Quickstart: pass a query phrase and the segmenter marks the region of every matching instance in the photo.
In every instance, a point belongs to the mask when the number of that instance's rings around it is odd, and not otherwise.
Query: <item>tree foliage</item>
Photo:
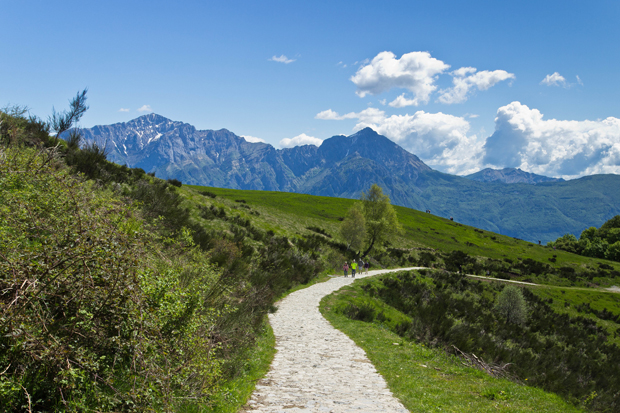
[[[620,262],[620,214],[606,221],[598,230],[595,226],[583,230],[578,240],[573,234],[567,234],[554,241],[548,243],[549,246],[553,246],[559,249],[585,256],[596,258],[602,258]]]
[[[56,133],[57,138],[66,131],[73,127],[81,118],[88,109],[86,104],[87,96],[86,98],[87,89],[85,89],[81,92],[78,92],[74,98],[70,102],[70,109],[62,112],[56,112],[54,108],[48,122],[52,131]],[[77,135],[73,134],[72,140],[75,140]]]
[[[361,203],[356,203],[348,210],[347,214],[339,227],[340,235],[347,245],[347,247],[355,251],[359,251],[363,245],[366,234],[366,222]]]
[[[362,192],[361,197],[363,212],[366,223],[366,235],[367,249],[364,251],[363,256],[367,255],[377,243],[380,243],[387,239],[391,234],[396,234],[400,232],[400,225],[398,221],[396,213],[390,202],[389,198],[377,184],[373,184],[367,194]]]

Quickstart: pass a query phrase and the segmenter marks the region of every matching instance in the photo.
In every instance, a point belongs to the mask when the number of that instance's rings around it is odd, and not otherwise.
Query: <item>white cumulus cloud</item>
[[[247,142],[254,143],[265,143],[267,142],[263,139],[256,137],[245,135],[240,136],[245,139]]]
[[[303,133],[292,138],[285,138],[280,141],[279,144],[281,148],[291,148],[297,146],[310,145],[319,146],[322,144],[322,140],[318,138],[307,135]]]
[[[149,105],[144,105],[136,110],[139,112],[152,112],[151,106]]]
[[[592,121],[588,120],[578,121],[549,119],[545,120],[541,112],[518,102],[513,102],[498,109],[495,125],[495,132],[487,139],[483,149],[485,153],[482,163],[499,167],[518,167],[527,171],[550,176],[561,176],[568,179],[580,176],[602,173],[611,173],[620,174],[620,119],[612,117],[601,120]]]
[[[282,63],[287,64],[294,62],[297,59],[289,59],[286,55],[276,56],[275,55],[271,57],[273,58],[268,59],[268,60]]]
[[[357,117],[357,115],[353,112],[347,114],[341,115],[340,115],[336,112],[330,109],[320,112],[316,115],[315,114],[315,119],[326,120],[336,120],[353,119]]]
[[[567,85],[566,79],[561,75],[557,72],[552,73],[554,74],[546,75],[546,76],[540,83],[541,85],[552,86],[562,86],[566,87]],[[577,76],[578,80],[580,79]]]
[[[408,99],[404,96],[404,92],[394,100],[393,101],[389,103],[389,106],[397,108],[400,108],[410,106],[417,106],[419,102],[415,99]]]
[[[128,112],[131,110],[127,108],[121,108],[120,107],[119,112]]]
[[[410,101],[415,105],[428,103],[431,94],[438,87],[434,84],[438,75],[442,73],[450,67],[442,61],[432,57],[429,52],[412,52],[402,55],[399,60],[393,52],[385,51],[380,53],[367,64],[360,67],[350,79],[357,87],[358,96],[363,97],[368,94],[375,95],[385,92],[393,88],[404,88],[413,93],[414,97]]]
[[[511,79],[515,79],[515,75],[503,70],[488,71],[486,70],[478,72],[476,68],[470,67],[463,67],[452,72],[453,80],[453,87],[445,90],[442,90],[438,100],[442,103],[449,104],[460,103],[464,102],[475,88],[479,90],[486,90],[498,83],[505,80]]]

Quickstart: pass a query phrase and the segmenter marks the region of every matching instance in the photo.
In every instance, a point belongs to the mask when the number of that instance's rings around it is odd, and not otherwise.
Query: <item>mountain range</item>
[[[565,180],[561,178],[553,178],[535,174],[524,171],[518,168],[513,168],[495,169],[487,168],[478,172],[464,176],[465,178],[481,182],[492,182],[515,183],[522,183],[535,184],[543,182],[560,182]]]
[[[620,212],[620,175],[595,175],[569,181],[558,180],[528,173],[517,169],[486,170],[464,177],[447,174],[431,169],[418,158],[387,138],[367,127],[350,136],[339,135],[324,140],[321,146],[308,145],[278,150],[266,143],[251,143],[227,130],[198,130],[190,124],[173,121],[155,114],[149,114],[124,123],[81,129],[83,140],[105,146],[110,161],[153,172],[160,178],[175,178],[186,184],[242,189],[295,192],[315,195],[356,198],[373,183],[380,185],[395,204],[433,213],[472,226],[531,241],[549,241],[567,233],[578,234],[590,226],[598,226]]]

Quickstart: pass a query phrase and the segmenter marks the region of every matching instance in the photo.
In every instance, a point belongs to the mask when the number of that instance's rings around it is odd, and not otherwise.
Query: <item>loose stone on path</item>
[[[343,333],[335,329],[321,315],[318,308],[320,299],[355,280],[351,278],[338,277],[292,293],[279,303],[278,311],[269,317],[276,339],[277,352],[267,375],[257,383],[256,389],[246,407],[246,411],[257,412],[301,411],[308,412],[407,412],[400,402],[393,396],[382,377],[367,358],[365,352]],[[369,276],[406,269],[369,271]],[[367,277],[364,273],[356,278]]]

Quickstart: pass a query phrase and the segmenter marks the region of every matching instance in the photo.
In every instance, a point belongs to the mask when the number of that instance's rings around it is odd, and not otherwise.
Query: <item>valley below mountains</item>
[[[155,173],[160,178],[181,180],[184,184],[239,189],[292,192],[333,197],[356,198],[373,183],[378,183],[394,204],[424,211],[486,230],[534,242],[547,242],[567,233],[578,235],[589,226],[598,226],[620,212],[620,175],[595,175],[567,181],[543,177],[518,170],[483,171],[468,177],[460,177],[433,170],[418,158],[387,138],[368,128],[349,136],[335,136],[324,140],[320,147],[309,145],[279,150],[266,143],[251,143],[227,130],[198,130],[190,124],[173,121],[155,114],[149,114],[124,123],[81,129],[83,140],[106,148],[109,160]]]

